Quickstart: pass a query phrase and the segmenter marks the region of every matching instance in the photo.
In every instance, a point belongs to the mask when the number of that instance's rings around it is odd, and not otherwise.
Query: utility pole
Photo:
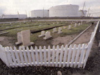
[[[89,15],[90,7],[87,12],[87,18]]]
[[[44,6],[43,8],[43,19],[44,17]]]
[[[85,15],[84,11],[85,12],[84,10],[85,6],[85,3],[84,1],[82,12],[83,14],[83,18]]]
[[[20,17],[19,12],[17,10],[18,18],[19,20]]]

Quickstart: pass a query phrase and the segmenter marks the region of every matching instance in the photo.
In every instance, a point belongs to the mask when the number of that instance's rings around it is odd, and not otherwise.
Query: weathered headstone
[[[41,33],[38,37],[46,36],[45,35],[45,31],[41,31]]]
[[[22,41],[21,32],[18,32],[17,35],[17,42],[15,44],[17,45],[22,43]]]
[[[60,26],[58,29],[58,34],[62,33],[62,28]]]
[[[75,23],[74,27],[76,27],[78,25]]]
[[[82,23],[78,23],[78,26],[82,25],[80,24]]]
[[[71,29],[71,25],[69,25],[68,27],[69,31]]]
[[[30,30],[23,30],[25,31],[21,31],[22,43],[24,46],[28,46],[34,44],[33,42],[30,42]]]
[[[83,22],[84,21],[81,21],[81,26]]]
[[[58,70],[57,75],[62,75],[61,71],[59,71]]]
[[[57,28],[53,28],[53,33],[57,32]]]
[[[52,37],[49,31],[48,30],[45,34],[45,37],[42,39],[46,39],[44,40],[51,38]]]

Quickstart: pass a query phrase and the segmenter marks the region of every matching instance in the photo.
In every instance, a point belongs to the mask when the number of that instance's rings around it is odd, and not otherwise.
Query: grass
[[[31,38],[30,36],[31,41],[35,41],[34,42],[38,40],[39,39],[38,35],[42,34],[39,32],[40,33],[31,34]]]
[[[33,31],[38,30],[51,27],[57,26],[61,25],[59,26],[66,25],[67,28],[62,30],[62,33],[60,34],[54,33],[50,34],[54,37],[52,38],[55,38],[59,36],[64,36],[74,34],[80,33],[82,31],[87,27],[88,27],[88,24],[84,24],[76,27],[75,28],[73,24],[72,27],[70,30],[67,29],[69,24],[71,23],[59,21],[59,23],[54,21],[50,22],[35,21],[33,22],[19,23],[12,23],[12,25],[8,24],[0,24],[1,28],[0,26],[0,29],[4,29],[8,27],[13,27],[13,29],[5,30],[6,31],[10,33],[2,35],[4,36],[8,36],[12,37],[16,40],[17,40],[16,36],[17,38],[17,32],[19,32],[23,30],[28,30],[26,29],[35,30]],[[38,40],[43,40],[42,36],[40,39],[38,36],[38,35],[42,34],[39,32],[37,33],[31,34],[31,41],[36,42]],[[51,30],[47,30],[51,32],[54,30],[50,29]],[[18,27],[19,26],[19,28],[15,28]]]
[[[74,24],[70,30],[66,29],[62,30],[62,34],[60,36],[70,35],[79,33],[85,29],[89,26],[88,24],[84,24],[76,27],[74,27]],[[67,27],[68,29],[68,26]]]
[[[84,24],[76,27],[74,27],[74,25],[72,25],[72,28],[70,30],[67,29],[68,28],[68,26],[66,26],[67,28],[62,30],[62,33],[61,34],[57,34],[57,33],[52,33],[53,29],[47,30],[50,31],[52,36],[53,36],[53,38],[56,38],[56,37],[61,36],[61,37],[67,36],[68,35],[76,34],[79,33],[88,27],[89,25],[88,24]],[[41,34],[40,32],[39,33],[36,33],[31,35],[31,41],[33,41],[36,42],[37,40],[41,39],[37,36]],[[42,38],[42,37],[41,38]],[[42,40],[43,40],[43,39]]]
[[[12,29],[4,30],[10,33],[4,35],[7,36],[14,36],[12,37],[16,36],[17,32],[19,32],[23,30],[29,30],[27,29],[35,31],[37,30],[40,30],[46,28],[58,26],[60,25],[61,26],[67,24],[66,22],[61,23],[63,22],[60,23],[60,21],[58,25],[56,22],[45,22],[47,23],[43,22],[33,22],[35,23],[31,22],[33,23],[22,23],[20,26],[19,23],[18,23],[14,25],[10,25],[10,28],[14,28]],[[6,27],[9,27],[9,25],[5,25],[4,28],[2,25],[1,30],[6,29]],[[1,23],[0,25],[1,27]],[[41,26],[40,27],[40,25],[41,25]],[[18,28],[18,26],[19,26],[19,27]]]

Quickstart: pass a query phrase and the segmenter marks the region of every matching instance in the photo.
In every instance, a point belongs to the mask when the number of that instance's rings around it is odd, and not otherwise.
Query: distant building
[[[62,5],[54,6],[49,9],[49,17],[77,17],[78,16],[79,6],[77,5],[73,5],[69,4],[71,5]]]
[[[49,17],[49,10],[35,10],[31,11],[31,17],[41,17],[39,18],[44,17]]]
[[[87,11],[85,10],[79,10],[79,6],[77,5],[67,4],[65,5],[59,5],[51,7],[49,10],[35,10],[31,11],[31,17],[38,17],[36,18],[41,17],[39,18],[44,17],[85,17],[87,13]]]
[[[1,16],[3,17],[1,18],[14,18],[23,19],[27,18],[27,15],[23,14],[15,15],[17,14],[5,14]]]

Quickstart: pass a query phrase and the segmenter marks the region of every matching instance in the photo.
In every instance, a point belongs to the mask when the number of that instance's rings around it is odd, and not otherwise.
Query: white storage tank
[[[77,5],[73,5],[69,4],[71,5],[60,5],[52,7],[49,9],[49,17],[78,17],[78,16],[79,12],[78,14],[79,10],[79,6]]]
[[[27,18],[27,15],[25,14],[6,14],[2,15],[2,18],[14,18],[23,19]]]
[[[49,17],[49,10],[34,10],[32,11],[31,12],[31,17]]]

